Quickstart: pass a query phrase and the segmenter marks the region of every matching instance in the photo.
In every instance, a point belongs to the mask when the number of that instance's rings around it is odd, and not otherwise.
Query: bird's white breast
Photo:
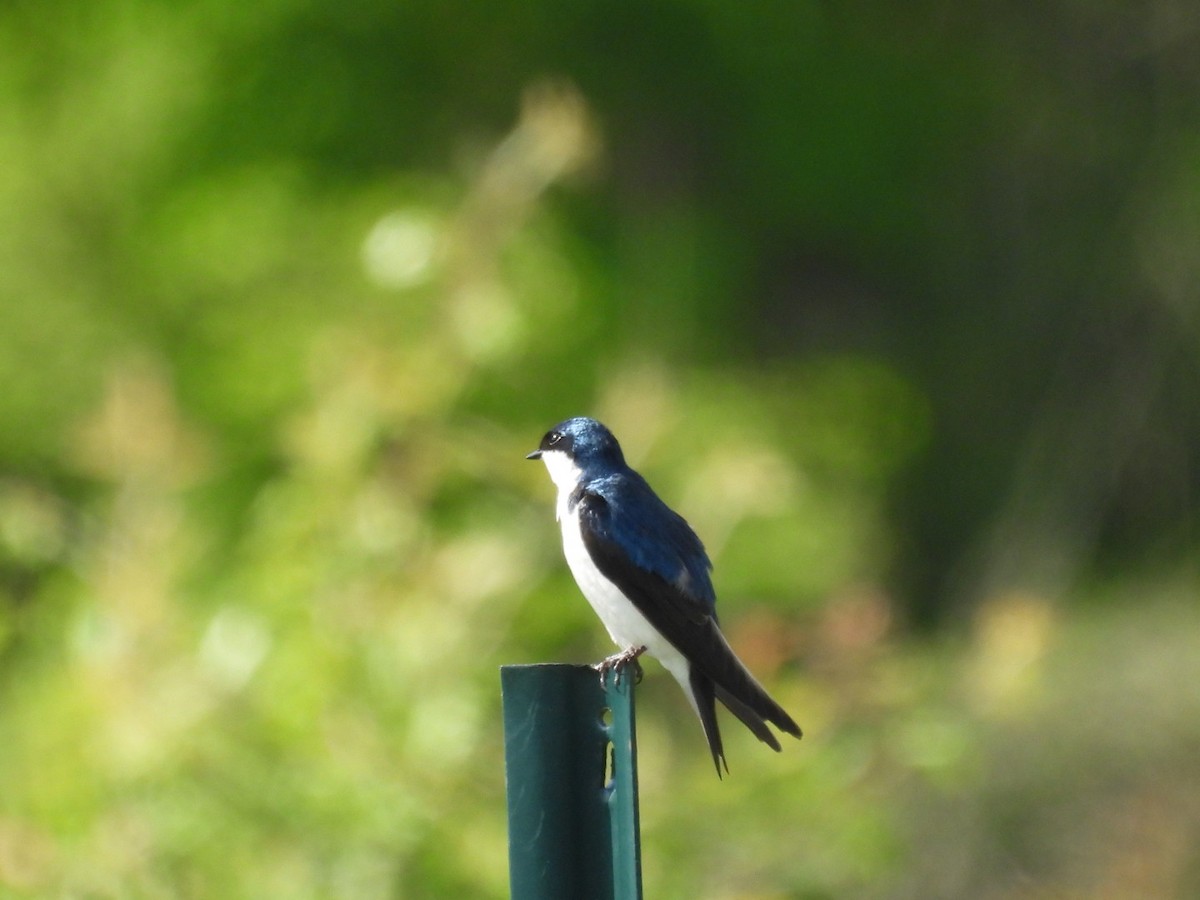
[[[622,649],[644,647],[679,681],[690,700],[692,696],[687,684],[689,667],[685,658],[650,623],[616,585],[601,573],[584,544],[579,521],[579,507],[570,508],[569,497],[579,483],[580,471],[565,453],[551,451],[543,454],[543,460],[559,490],[556,511],[561,526],[564,552],[568,565],[581,591],[600,619],[613,640]]]

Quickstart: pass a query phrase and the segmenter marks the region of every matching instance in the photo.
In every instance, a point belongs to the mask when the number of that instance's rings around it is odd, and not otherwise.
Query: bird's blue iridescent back
[[[637,472],[623,465],[612,471],[589,478],[579,487],[602,498],[608,510],[599,523],[604,537],[616,543],[636,565],[674,584],[703,607],[706,613],[715,614],[715,594],[709,573],[712,565],[701,541],[684,519],[668,507]]]

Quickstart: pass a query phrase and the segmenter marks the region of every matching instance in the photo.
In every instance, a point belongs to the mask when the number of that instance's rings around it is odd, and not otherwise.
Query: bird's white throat
[[[558,501],[556,505],[556,519],[561,521],[566,512],[566,505],[570,494],[578,486],[582,475],[582,471],[568,454],[562,451],[551,450],[543,452],[541,457],[553,482],[558,489]]]

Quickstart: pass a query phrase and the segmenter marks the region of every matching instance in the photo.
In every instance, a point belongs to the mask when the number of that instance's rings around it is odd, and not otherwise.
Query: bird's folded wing
[[[681,586],[678,574],[681,561],[672,565],[665,552],[660,553],[660,571],[651,570],[635,562],[632,553],[615,537],[621,531],[613,527],[611,506],[601,495],[584,490],[578,495],[579,523],[584,544],[600,572],[615,584],[655,629],[717,686],[718,696],[748,725],[751,711],[797,737],[801,729],[767,693],[736,656],[719,629],[711,603],[697,597]],[[763,729],[750,725],[757,734]]]
[[[680,586],[691,584],[685,554],[695,550],[690,547],[679,547],[669,530],[662,529],[653,534],[644,532],[654,524],[634,520],[615,511],[612,504],[598,493],[581,489],[578,493],[578,519],[584,543],[600,571],[613,582],[657,629],[670,639],[679,630],[694,629],[712,618],[712,603]]]

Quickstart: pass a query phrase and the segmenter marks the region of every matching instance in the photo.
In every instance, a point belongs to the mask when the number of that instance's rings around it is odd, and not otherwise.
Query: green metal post
[[[611,744],[612,777],[606,787],[606,799],[609,806],[612,847],[614,894],[615,900],[640,900],[642,893],[640,859],[640,844],[634,691],[635,679],[631,671],[618,680],[611,670],[606,676],[605,695],[610,714],[608,733]]]
[[[606,691],[595,670],[587,665],[502,666],[511,894],[514,900],[577,898],[584,900],[640,900],[641,891],[632,677],[624,677],[617,687],[610,673]],[[611,779],[606,781],[606,755],[611,752]]]

